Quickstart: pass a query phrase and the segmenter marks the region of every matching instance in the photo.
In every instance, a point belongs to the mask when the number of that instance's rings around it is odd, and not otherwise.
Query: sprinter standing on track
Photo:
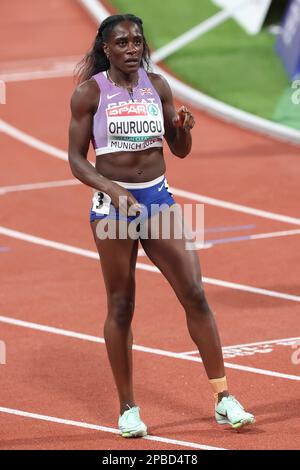
[[[76,88],[71,101],[72,116],[70,126],[69,160],[72,171],[75,177],[95,189],[90,217],[92,229],[99,254],[107,293],[108,313],[104,329],[105,342],[120,401],[119,429],[123,437],[135,437],[147,435],[147,428],[141,419],[133,394],[132,367],[132,349],[133,339],[131,327],[135,301],[135,270],[139,239],[146,254],[168,280],[185,311],[189,333],[198,348],[215,397],[215,418],[219,424],[229,423],[234,428],[253,423],[254,419],[228,391],[219,336],[214,316],[207,302],[202,284],[198,255],[195,250],[186,250],[186,238],[177,239],[173,236],[175,227],[183,225],[179,212],[175,210],[170,218],[171,234],[168,240],[162,236],[161,220],[171,212],[175,202],[169,190],[165,175],[165,164],[162,145],[164,136],[174,156],[184,158],[191,152],[191,130],[194,126],[194,118],[184,105],[176,113],[170,88],[165,79],[159,75],[145,71],[149,64],[149,49],[143,33],[142,20],[134,15],[113,15],[103,21],[97,33],[93,47],[80,63],[79,74],[81,84]],[[157,223],[159,237],[130,236],[129,226],[138,221],[135,233],[149,232],[149,224]],[[97,158],[95,168],[86,160],[90,141],[92,141]],[[111,221],[118,224],[114,236],[106,238],[102,236]]]

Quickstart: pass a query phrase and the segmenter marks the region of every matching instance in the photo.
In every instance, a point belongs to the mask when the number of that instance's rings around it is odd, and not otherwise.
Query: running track
[[[90,189],[74,181],[64,157],[67,146],[67,131],[69,119],[69,98],[74,85],[71,77],[13,81],[7,83],[7,105],[0,105],[0,130],[5,131],[3,121],[14,127],[13,133],[0,132],[1,151],[0,198],[1,221],[0,236],[1,281],[0,306],[1,340],[6,343],[7,365],[0,365],[1,383],[1,416],[0,449],[181,449],[196,448],[257,449],[297,449],[299,445],[299,355],[292,347],[299,337],[300,278],[299,233],[300,226],[299,191],[300,162],[299,148],[245,131],[193,110],[198,121],[194,133],[193,153],[185,160],[175,159],[167,150],[168,180],[179,202],[202,202],[204,196],[210,198],[205,206],[206,240],[214,240],[212,248],[200,251],[202,269],[209,301],[217,315],[231,390],[257,417],[257,425],[238,433],[213,422],[211,393],[203,369],[187,332],[183,311],[167,283],[146,257],[140,255],[137,273],[137,301],[134,325],[136,350],[134,354],[136,398],[151,432],[149,438],[131,441],[121,439],[116,433],[117,400],[102,338],[102,329],[106,308],[105,293],[88,221],[91,193]],[[0,20],[0,71],[7,74],[46,68],[56,57],[68,65],[71,57],[80,57],[92,41],[96,27],[79,5],[71,0],[28,1],[2,0]],[[54,151],[60,158],[18,140],[16,129],[62,151]],[[279,233],[251,239],[251,235]],[[46,182],[63,182],[47,188]],[[242,207],[227,205],[224,200]]]

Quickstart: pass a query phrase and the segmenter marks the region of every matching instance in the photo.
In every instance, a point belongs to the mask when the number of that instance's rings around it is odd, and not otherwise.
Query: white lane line
[[[35,183],[24,184],[0,187],[0,195],[3,195],[7,193],[28,191],[35,190],[46,189],[50,188],[80,185],[82,184],[79,180],[74,178],[72,179],[55,181]],[[296,235],[300,234],[300,229],[293,230],[279,231],[266,233],[247,235],[248,236],[233,237],[231,241],[246,241],[251,240],[273,238],[289,236]],[[215,243],[210,243],[209,240],[203,245],[202,243],[195,243],[197,249],[208,249],[214,246]],[[138,256],[147,256],[142,248],[138,250]],[[224,243],[227,241],[224,239]]]
[[[35,244],[86,257],[99,260],[98,252],[84,249],[42,238],[0,226],[0,234],[13,238]],[[242,291],[291,301],[300,302],[300,297],[294,295],[273,291],[236,283],[205,277],[201,277],[204,283],[218,286]],[[143,263],[137,262],[136,264],[136,268],[150,272],[161,273],[157,267]]]
[[[44,79],[60,78],[69,77],[74,75],[74,68],[76,64],[67,64],[59,69],[47,70],[40,70],[19,72],[15,72],[3,74],[0,75],[0,79],[7,83],[12,82],[28,81]]]
[[[257,234],[250,235],[249,237],[251,240],[254,239],[258,239],[283,237],[285,236],[296,235],[300,234],[300,229],[294,229],[296,230],[281,231],[265,233]]]
[[[23,191],[37,190],[50,188],[70,186],[82,184],[79,180],[75,179],[70,179],[66,180],[63,180],[46,182],[34,183],[24,184],[9,186],[4,186],[0,187],[0,195],[2,195],[8,193]]]
[[[184,190],[171,187],[170,189],[174,195],[189,199],[198,202],[235,211],[282,222],[296,225],[300,225],[300,219],[284,215],[262,210],[226,201],[220,200]],[[2,120],[0,120],[0,130],[13,138],[18,140],[34,148],[52,156],[66,161],[68,160],[68,156],[67,152],[61,150],[29,135],[21,131]]]
[[[34,183],[28,184],[24,184],[0,187],[0,195],[8,194],[7,193],[45,189],[58,187],[73,186],[83,184],[77,179],[69,179],[65,180],[46,182]],[[235,237],[231,240],[236,241],[246,241],[251,240],[273,238],[296,235],[300,234],[300,229],[293,230],[281,231],[274,232],[264,233],[238,237]],[[195,243],[197,249],[208,249],[214,246],[214,243],[210,243],[207,241],[204,245],[201,243]],[[142,248],[138,250],[138,256],[147,256]]]
[[[202,203],[236,211],[259,217],[278,221],[290,224],[300,225],[300,219],[280,214],[262,210],[234,203],[228,201],[220,200],[202,195],[184,190],[179,189],[170,187],[170,191],[176,196],[178,196]]]
[[[275,344],[281,343],[285,343],[294,342],[300,339],[300,336],[296,337],[295,337],[280,339],[267,341],[263,341],[248,343],[234,345],[228,346],[223,346],[222,349],[225,350],[231,350],[231,349],[247,347],[252,346],[259,346]],[[198,350],[192,350],[194,351],[190,351],[182,352],[181,354],[185,355],[196,354],[198,353]]]
[[[247,285],[220,280],[214,278],[202,277],[204,283],[213,285],[238,290],[261,295],[287,300],[298,302],[300,301],[300,297],[298,296],[279,292],[271,290],[263,289]]]
[[[62,329],[25,321],[4,316],[0,316],[0,322],[12,325],[44,332],[47,333],[70,337],[82,340],[103,344],[105,344],[105,340],[102,338]],[[133,345],[133,350],[150,354],[177,359],[200,363],[202,363],[201,358],[160,349],[147,347],[139,345]],[[232,369],[249,372],[261,375],[281,378],[296,381],[300,381],[300,376],[291,375],[258,368],[250,367],[232,363],[224,362],[225,367]]]
[[[33,419],[71,426],[88,429],[109,433],[115,434],[119,435],[120,433],[118,429],[77,421],[66,419],[59,418],[51,416],[28,412],[21,410],[14,409],[5,407],[0,407],[0,412]],[[214,447],[192,442],[187,441],[183,441],[172,439],[156,436],[147,436],[141,439],[155,441],[178,446],[182,446],[192,448],[204,450],[227,450],[222,448]]]
[[[13,238],[28,242],[39,245],[70,253],[75,254],[94,259],[99,259],[98,253],[93,251],[79,248],[69,245],[45,239],[20,232],[2,227],[0,227],[0,234]]]
[[[0,187],[0,195],[3,195],[7,193],[28,191],[60,187],[80,185],[83,184],[77,179],[70,179],[66,180],[54,181],[46,182],[34,183],[6,186]],[[264,239],[282,237],[296,235],[300,234],[300,229],[293,230],[279,231],[266,233],[247,235],[248,236],[233,237],[231,241],[244,241],[260,239]],[[215,243],[209,243],[209,239],[204,245],[201,243],[195,243],[197,249],[208,249],[213,247]],[[138,250],[138,256],[147,256],[142,248]],[[224,242],[226,244],[226,238]]]
[[[47,333],[78,339],[82,340],[96,343],[105,344],[104,338],[94,336],[72,331],[54,327],[49,326],[35,323],[21,320],[14,318],[0,315],[0,322],[29,329],[31,329]]]
[[[63,65],[68,64],[76,64],[82,59],[82,55],[73,55],[71,56],[54,56],[34,58],[29,58],[18,60],[9,60],[0,62],[1,73],[11,73],[28,71],[37,70],[51,70],[55,68],[59,68]]]
[[[68,158],[67,152],[61,150],[38,139],[33,137],[22,131],[21,131],[0,119],[0,132],[3,132],[13,138],[25,144],[42,152],[52,156],[66,161]]]
[[[68,57],[51,57],[43,59],[34,59],[19,61],[0,62],[0,66],[1,70],[0,79],[6,82],[15,82],[31,80],[73,76],[76,64],[83,58],[79,56],[72,56]]]
[[[0,187],[0,195],[3,195],[7,193],[35,190],[46,189],[50,188],[80,185],[82,184],[79,180],[75,179],[64,180],[56,181],[24,184]],[[237,241],[245,241],[257,239],[261,239],[281,237],[288,236],[296,235],[300,234],[300,229],[296,229],[294,230],[280,231],[267,233],[257,234],[247,236],[235,237]],[[213,247],[215,243],[211,243],[210,244],[208,240],[204,245],[201,243],[196,243],[196,249],[207,249]],[[138,250],[138,256],[147,256],[142,248]]]
[[[279,378],[292,380],[296,381],[300,381],[300,376],[282,373],[277,372],[258,368],[243,365],[243,366],[237,364],[229,363],[225,361],[224,362],[224,367],[229,368],[237,370],[241,370],[245,372],[255,373],[256,374],[266,376],[275,377]],[[190,357],[194,357],[192,356],[187,356]]]
[[[222,244],[242,242],[252,240],[263,239],[267,239],[281,237],[291,236],[300,234],[300,229],[296,229],[292,230],[289,230],[257,234],[242,236],[231,237],[222,239],[211,240],[207,240],[207,242],[204,246],[209,245],[208,248],[213,247]],[[203,244],[201,243],[195,243],[197,249],[203,248]]]

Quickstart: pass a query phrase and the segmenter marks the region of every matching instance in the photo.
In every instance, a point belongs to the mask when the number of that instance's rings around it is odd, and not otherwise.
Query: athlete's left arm
[[[191,129],[195,126],[195,121],[193,116],[185,106],[181,106],[177,112],[175,108],[173,100],[172,92],[168,83],[161,75],[150,73],[149,77],[161,99],[163,109],[165,132],[165,138],[173,154],[181,158],[185,157],[190,153],[192,144]]]

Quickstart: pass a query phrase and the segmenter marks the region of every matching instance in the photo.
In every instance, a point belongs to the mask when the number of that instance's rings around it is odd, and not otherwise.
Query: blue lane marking
[[[218,227],[205,229],[204,230],[205,233],[210,233],[234,231],[241,230],[248,230],[256,228],[256,225],[255,225],[251,224],[253,225],[235,226]]]
[[[8,252],[9,250],[9,248],[7,247],[1,247],[0,245],[0,252]]]
[[[211,240],[210,239],[206,240],[206,243],[213,244],[211,245],[230,243],[244,240],[248,240],[252,238],[252,236],[250,235],[245,235],[247,236],[231,237],[221,239]]]

